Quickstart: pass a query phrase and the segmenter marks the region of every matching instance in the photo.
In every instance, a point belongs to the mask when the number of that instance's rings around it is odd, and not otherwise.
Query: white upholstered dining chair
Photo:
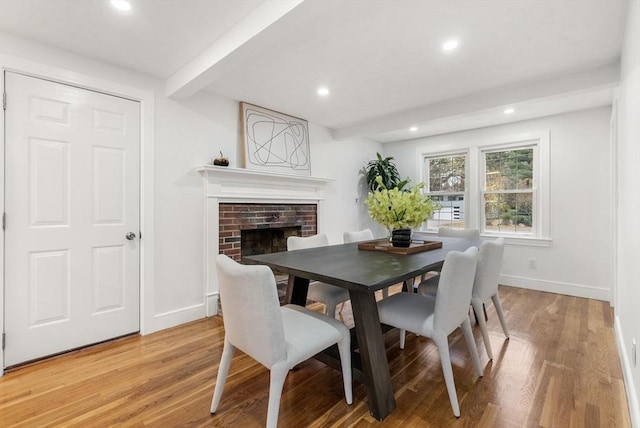
[[[244,266],[223,255],[217,255],[216,262],[225,333],[224,344],[211,406],[211,413],[214,414],[218,409],[234,352],[236,348],[253,358],[270,370],[270,384],[266,427],[277,427],[280,400],[285,379],[290,369],[336,343],[340,354],[346,402],[352,404],[352,384],[350,334],[348,328],[342,323],[335,319],[297,305],[280,306],[274,275],[268,266]]]
[[[348,290],[343,288],[317,281],[311,281],[309,285],[307,296],[309,300],[323,303],[325,306],[325,314],[331,317],[335,317],[336,309],[337,305],[350,299]],[[307,237],[290,236],[287,240],[287,247],[288,251],[319,247],[329,245],[326,234],[319,234]]]
[[[480,246],[478,264],[476,272],[471,302],[473,308],[481,330],[486,351],[489,358],[493,359],[492,351],[485,318],[482,314],[485,308],[484,305],[490,298],[493,303],[504,333],[507,339],[509,338],[509,332],[507,327],[504,313],[498,291],[498,286],[504,250],[504,238],[500,237],[494,241],[486,241]]]
[[[343,241],[346,245],[346,243],[351,243],[364,241],[373,240],[374,239],[372,231],[369,229],[364,229],[357,231],[345,231],[343,234]]]
[[[406,331],[431,338],[438,348],[444,378],[454,415],[459,418],[460,413],[449,350],[448,337],[456,328],[461,327],[478,377],[483,375],[468,315],[477,261],[478,248],[472,247],[464,252],[451,251],[446,257],[440,276],[440,283],[436,299],[413,293],[399,293],[377,302],[380,322],[400,329],[400,347],[404,349]]]
[[[414,285],[414,291],[423,290],[423,294],[430,294],[435,295],[435,287],[437,287],[437,276],[439,273],[439,268],[425,273],[421,275],[418,285]],[[478,240],[480,237],[480,233],[478,229],[461,229],[445,227],[440,227],[438,230],[438,236],[445,237],[451,237]],[[426,292],[427,288],[431,291]]]
[[[447,237],[455,237],[469,239],[474,239],[476,240],[480,238],[480,234],[478,229],[460,229],[445,227],[440,227],[438,230],[438,236]]]
[[[493,241],[486,241],[482,243],[479,249],[478,260],[472,294],[471,305],[476,315],[476,319],[480,328],[488,357],[492,360],[493,355],[488,333],[485,315],[486,313],[484,305],[490,299],[493,303],[505,336],[509,339],[509,334],[504,313],[498,291],[498,285],[504,250],[504,238],[501,237]],[[422,283],[418,288],[417,292],[422,295],[436,297],[437,290],[439,286],[439,277],[433,277]]]

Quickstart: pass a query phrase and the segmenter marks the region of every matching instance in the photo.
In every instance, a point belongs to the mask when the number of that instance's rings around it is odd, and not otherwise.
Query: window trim
[[[540,198],[537,184],[539,180],[539,169],[537,164],[539,163],[539,144],[538,140],[531,140],[518,143],[511,143],[498,146],[484,147],[480,147],[479,168],[479,193],[480,205],[479,207],[480,219],[479,227],[482,235],[493,236],[536,238],[541,225],[540,223],[542,219],[539,215],[538,207]],[[519,150],[521,149],[532,149],[534,162],[533,173],[533,185],[531,189],[515,189],[496,191],[486,191],[486,154],[491,153]],[[532,211],[534,215],[534,220],[532,223],[531,233],[522,234],[506,232],[485,231],[486,223],[486,214],[484,204],[486,194],[506,194],[508,193],[521,194],[530,193],[532,196]]]
[[[550,133],[547,129],[547,131],[532,133],[502,139],[503,143],[493,144],[484,144],[477,147],[479,157],[478,166],[484,170],[484,153],[493,151],[530,146],[534,147],[534,198],[534,212],[537,219],[536,226],[531,235],[519,235],[515,234],[482,232],[482,236],[503,236],[509,240],[516,241],[522,243],[527,241],[531,242],[537,240],[549,247],[551,241],[550,233]],[[484,177],[479,175],[478,185],[482,182],[482,188],[478,189],[481,193],[484,188]],[[479,211],[484,218],[484,209],[481,205],[483,197],[479,199]]]
[[[552,241],[550,222],[550,130],[545,130],[530,132],[481,137],[479,142],[477,138],[469,137],[466,141],[473,138],[478,143],[470,145],[458,140],[449,145],[450,150],[430,150],[423,148],[418,151],[419,156],[417,160],[421,179],[424,181],[425,173],[425,159],[440,156],[466,154],[466,170],[465,199],[468,203],[465,214],[465,227],[482,229],[480,216],[484,217],[481,193],[484,187],[480,183],[483,178],[480,171],[483,160],[482,152],[502,148],[522,146],[526,143],[537,146],[537,160],[534,164],[534,176],[539,178],[534,183],[537,192],[537,199],[535,214],[539,220],[535,235],[520,235],[503,233],[499,234],[486,232],[480,233],[484,237],[504,237],[506,245],[513,245],[543,247],[550,247]],[[436,234],[435,231],[424,230],[425,233]]]
[[[464,199],[465,207],[465,225],[468,225],[468,215],[470,210],[468,205],[470,193],[469,189],[470,181],[470,170],[469,165],[470,153],[468,149],[463,150],[451,151],[444,152],[425,154],[422,155],[422,180],[425,184],[425,188],[424,193],[427,195],[455,195],[462,194]],[[429,179],[428,175],[429,171],[428,164],[428,159],[453,157],[462,155],[465,159],[465,167],[464,192],[429,192]],[[433,229],[421,227],[421,231],[431,232]]]

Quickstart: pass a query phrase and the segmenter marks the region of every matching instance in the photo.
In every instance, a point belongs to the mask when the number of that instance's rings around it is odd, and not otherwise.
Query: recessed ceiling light
[[[317,91],[318,95],[323,96],[327,96],[329,93],[329,89],[325,87],[319,87]]]
[[[504,110],[504,114],[510,114],[514,113],[515,109],[513,108],[508,108]]]
[[[131,4],[126,0],[111,0],[111,4],[116,8],[123,11],[127,11],[131,10]]]
[[[459,43],[458,40],[453,39],[444,43],[442,46],[443,51],[450,51],[454,50],[458,47]]]
[[[417,126],[413,126],[408,129],[412,132],[416,132],[418,130]]]

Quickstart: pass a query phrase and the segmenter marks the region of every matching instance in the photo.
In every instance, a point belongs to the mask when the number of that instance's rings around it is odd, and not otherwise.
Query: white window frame
[[[424,193],[428,195],[438,196],[463,194],[465,208],[464,221],[465,227],[469,228],[469,211],[471,211],[469,203],[469,186],[470,182],[469,177],[469,158],[470,158],[468,149],[463,151],[458,151],[424,154],[422,157],[423,172],[422,177],[425,184]],[[459,155],[465,158],[465,167],[464,192],[429,192],[430,184],[430,171],[428,166],[428,162],[430,159],[451,157],[458,157]],[[426,222],[423,225],[422,230],[429,231],[433,231],[437,232],[437,230],[423,227]]]
[[[506,244],[524,246],[547,247],[551,246],[550,209],[550,134],[549,130],[538,131],[513,134],[490,135],[477,138],[471,144],[469,139],[457,139],[447,142],[443,141],[433,145],[434,150],[423,148],[417,150],[416,166],[424,179],[426,173],[425,162],[427,158],[457,154],[466,153],[465,214],[465,227],[470,228],[484,229],[484,209],[482,192],[484,188],[484,160],[483,151],[490,151],[508,147],[529,146],[537,146],[534,155],[534,185],[536,189],[534,218],[536,218],[536,226],[531,235],[502,233],[481,232],[482,236],[489,237],[504,236]],[[434,233],[434,230],[423,230],[428,233]]]
[[[539,146],[537,141],[514,143],[502,145],[494,147],[483,147],[480,151],[479,173],[480,193],[480,234],[505,236],[526,237],[537,237],[539,226],[541,220],[537,209],[539,202],[539,192],[537,186],[539,178],[539,170],[537,167],[539,156]],[[524,150],[526,149],[533,149],[533,185],[531,189],[488,191],[486,189],[486,155],[492,153],[519,150]],[[486,223],[485,196],[488,194],[506,194],[508,193],[523,194],[528,193],[532,194],[532,228],[531,233],[516,233],[505,231],[485,231]]]

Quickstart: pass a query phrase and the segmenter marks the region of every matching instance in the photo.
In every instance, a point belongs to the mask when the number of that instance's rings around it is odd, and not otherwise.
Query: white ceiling
[[[292,115],[330,128],[336,138],[365,137],[384,142],[495,124],[609,104],[617,81],[627,2],[623,0],[263,0],[132,0],[133,9],[127,14],[113,9],[107,0],[0,0],[0,31],[150,75],[165,80],[167,97],[185,98],[202,89]],[[449,38],[459,38],[460,48],[449,54],[442,53],[441,44]],[[330,95],[321,99],[315,92],[320,84],[330,88]],[[505,106],[515,106],[516,112],[508,117],[503,114]],[[418,126],[418,132],[408,132],[410,125]]]

